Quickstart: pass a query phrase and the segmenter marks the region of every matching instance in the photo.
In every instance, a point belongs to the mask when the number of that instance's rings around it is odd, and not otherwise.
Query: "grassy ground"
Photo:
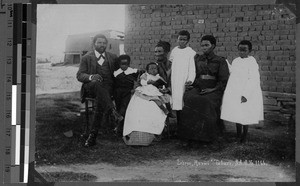
[[[102,134],[97,140],[97,145],[91,148],[83,148],[80,141],[80,134],[82,133],[84,118],[78,116],[80,105],[81,105],[78,93],[71,93],[69,94],[61,94],[43,95],[37,96],[36,103],[36,118],[37,122],[36,131],[36,161],[37,165],[48,165],[78,163],[82,163],[93,164],[99,162],[104,162],[113,164],[119,166],[126,166],[133,163],[138,164],[148,160],[164,160],[176,155],[195,155],[200,158],[207,159],[213,158],[217,159],[240,160],[249,160],[262,161],[275,164],[290,163],[295,161],[295,152],[294,141],[295,137],[287,134],[287,127],[285,126],[268,124],[259,129],[252,127],[250,129],[249,143],[243,144],[235,143],[235,131],[227,129],[222,138],[217,142],[210,144],[200,143],[196,143],[189,147],[184,147],[181,141],[176,139],[164,139],[148,147],[131,147],[124,144],[122,138],[111,133]],[[73,130],[73,136],[69,138],[62,133]],[[197,176],[190,179],[198,180]]]

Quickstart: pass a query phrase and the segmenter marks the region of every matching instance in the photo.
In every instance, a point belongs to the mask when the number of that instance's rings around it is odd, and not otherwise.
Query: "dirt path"
[[[167,160],[161,161],[155,161],[145,162],[143,165],[139,164],[122,167],[120,167],[105,163],[95,164],[90,165],[76,164],[64,166],[46,166],[36,167],[37,172],[60,172],[69,171],[79,173],[89,173],[97,177],[97,182],[128,181],[148,181],[171,182],[203,181],[216,182],[295,182],[295,177],[294,172],[291,168],[283,166],[276,166],[264,163],[264,162],[248,162],[239,162],[239,165],[236,161],[213,160],[215,159],[207,160],[196,159],[198,157],[186,156],[181,156],[179,157],[173,157]]]

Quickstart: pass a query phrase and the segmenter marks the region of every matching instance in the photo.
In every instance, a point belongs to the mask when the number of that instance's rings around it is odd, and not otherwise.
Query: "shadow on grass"
[[[48,182],[62,182],[79,181],[92,182],[96,181],[97,177],[91,174],[86,173],[82,173],[66,172],[42,172],[44,173],[40,173],[43,178]]]
[[[189,175],[189,181],[192,182],[211,182],[209,181],[214,180],[214,182],[225,182],[229,180],[230,179],[231,181],[234,180],[237,182],[241,182],[250,181],[249,178],[249,177],[236,176],[223,174],[212,174],[208,175],[198,174],[191,174],[193,175]],[[252,183],[253,182],[257,182],[261,181],[261,178],[251,178]]]
[[[189,147],[183,147],[182,142],[176,139],[165,139],[147,147],[134,147],[126,146],[121,138],[111,133],[104,133],[97,138],[97,145],[90,148],[83,148],[80,139],[80,135],[83,130],[84,117],[79,117],[78,115],[81,103],[77,94],[71,93],[68,95],[63,95],[59,94],[53,95],[45,95],[37,97],[36,106],[37,119],[36,134],[36,161],[37,165],[43,165],[83,163],[92,164],[103,162],[110,163],[119,166],[126,166],[132,164],[141,164],[146,161],[169,159],[176,156],[197,156],[197,159],[208,159],[213,158],[221,160],[245,160],[262,161],[276,164],[284,162],[295,162],[295,149],[293,141],[295,137],[285,133],[282,126],[265,127],[262,129],[257,129],[250,131],[250,135],[249,142],[244,144],[236,143],[235,135],[235,131],[226,131],[221,139],[213,143],[195,143]],[[68,139],[63,133],[72,129],[74,135]]]
[[[143,177],[140,176],[132,179],[126,180],[117,180],[113,182],[151,182],[151,181]]]

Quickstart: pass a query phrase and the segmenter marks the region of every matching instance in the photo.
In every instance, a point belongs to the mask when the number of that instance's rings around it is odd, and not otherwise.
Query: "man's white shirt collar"
[[[101,65],[102,65],[105,60],[102,58],[101,57],[98,61],[98,64]],[[101,55],[98,51],[94,50],[95,54],[95,55],[97,58],[97,60],[100,56]],[[105,58],[105,52],[104,52],[102,54]]]

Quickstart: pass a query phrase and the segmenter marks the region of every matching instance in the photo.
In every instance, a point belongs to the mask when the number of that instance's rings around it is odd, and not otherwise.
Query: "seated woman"
[[[225,58],[215,55],[213,51],[216,45],[216,40],[213,36],[207,35],[202,37],[201,42],[201,47],[203,50],[204,54],[195,56],[196,76],[193,85],[186,90],[184,97],[184,107],[180,116],[180,121],[178,125],[178,136],[191,142],[192,140],[209,142],[214,140],[217,136],[220,118],[220,108],[223,94],[229,75],[228,65]]]
[[[161,93],[156,91],[156,87],[148,86],[153,88],[139,87],[137,88],[129,103],[128,107],[126,111],[124,124],[123,135],[124,142],[128,145],[149,145],[152,141],[154,139],[154,135],[160,135],[164,128],[167,115],[158,105],[155,98],[160,97],[157,93]],[[160,50],[159,57],[157,54],[157,60],[167,59],[167,55],[170,50],[170,45],[164,44],[168,42],[160,42],[155,46],[155,51]],[[166,75],[166,71],[171,69],[160,68],[158,64],[158,71],[160,76]],[[152,83],[155,86],[157,86],[158,79],[154,79]],[[149,139],[145,142],[142,138],[143,136]],[[146,92],[153,94],[152,96],[145,95]],[[168,77],[167,75],[167,79],[163,78],[167,83]],[[154,77],[148,76],[151,77],[147,82]],[[142,78],[142,84],[143,82],[143,76]],[[138,135],[141,138],[137,138]],[[161,92],[165,93],[164,91]]]

